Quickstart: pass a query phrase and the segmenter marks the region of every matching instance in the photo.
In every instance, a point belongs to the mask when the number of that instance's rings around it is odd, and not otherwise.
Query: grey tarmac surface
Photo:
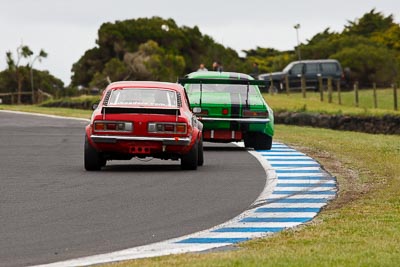
[[[0,112],[0,266],[25,266],[52,262],[114,251],[147,244],[172,238],[203,230],[227,221],[249,208],[264,188],[265,182],[265,173],[259,162],[243,149],[229,144],[205,144],[205,164],[196,171],[181,171],[179,161],[152,160],[147,162],[137,160],[108,162],[107,167],[99,172],[86,172],[83,167],[84,126],[88,123],[81,121]]]

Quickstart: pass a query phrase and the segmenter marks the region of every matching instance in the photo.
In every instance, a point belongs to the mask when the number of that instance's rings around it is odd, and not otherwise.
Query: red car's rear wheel
[[[202,137],[201,137],[198,144],[198,166],[203,166],[204,162],[203,145],[203,141]]]
[[[198,148],[198,142],[196,142],[188,153],[181,156],[181,168],[187,170],[196,170],[198,165],[198,155],[199,157]]]
[[[84,166],[87,171],[94,171],[102,169],[100,168],[106,165],[106,160],[102,157],[100,153],[98,153],[96,149],[91,146],[88,140],[87,136],[85,136],[84,155]]]

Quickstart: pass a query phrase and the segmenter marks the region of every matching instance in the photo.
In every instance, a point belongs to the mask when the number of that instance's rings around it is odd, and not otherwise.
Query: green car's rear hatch
[[[246,116],[246,111],[250,110],[256,112],[264,112],[268,109],[256,85],[264,85],[264,81],[248,80],[242,80],[214,78],[210,79],[206,78],[190,78],[188,79],[180,79],[179,83],[184,84],[190,99],[190,103],[192,108],[198,107],[202,108],[204,115],[211,117],[227,117],[238,118]],[[268,116],[266,112],[263,116]]]

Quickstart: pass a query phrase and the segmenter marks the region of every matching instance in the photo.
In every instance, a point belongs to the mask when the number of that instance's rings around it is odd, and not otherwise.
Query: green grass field
[[[238,250],[209,253],[195,253],[136,260],[113,264],[108,266],[256,266],[399,266],[400,260],[400,135],[376,135],[361,133],[302,127],[277,125],[275,140],[293,146],[318,160],[331,174],[337,177],[339,188],[338,197],[311,222],[303,226],[281,232],[267,238],[258,239],[240,244]],[[10,109],[89,118],[91,111],[43,108],[24,106],[19,107],[0,105],[0,109]],[[365,114],[364,110],[354,110],[350,107],[332,104],[320,103],[318,98],[313,100],[307,97],[307,110],[318,110],[335,113],[340,109],[344,113]],[[268,95],[266,97],[272,106],[286,104],[291,109],[303,105],[297,102],[302,96]],[[386,109],[380,109],[377,115],[385,114]]]

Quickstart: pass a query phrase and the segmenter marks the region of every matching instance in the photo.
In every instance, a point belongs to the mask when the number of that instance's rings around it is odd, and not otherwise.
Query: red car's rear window
[[[108,103],[109,106],[116,105],[132,105],[149,106],[172,107],[177,107],[177,95],[175,91],[166,89],[136,88],[123,88],[125,89],[112,90]]]

